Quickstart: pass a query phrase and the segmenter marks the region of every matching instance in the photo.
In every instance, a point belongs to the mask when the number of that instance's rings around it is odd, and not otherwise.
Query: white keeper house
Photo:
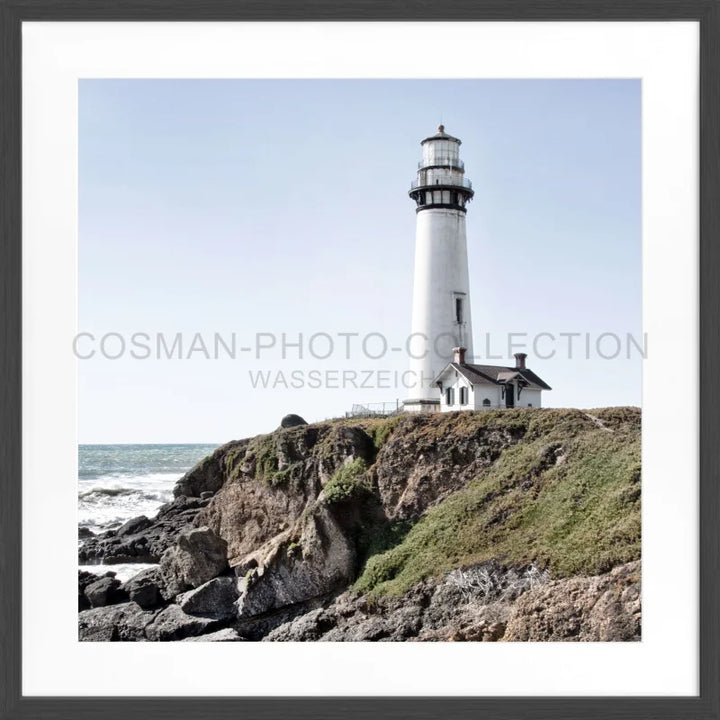
[[[414,384],[410,397],[403,403],[406,412],[427,412],[541,406],[541,391],[552,389],[526,366],[524,353],[516,354],[514,367],[473,364],[473,343],[466,232],[467,207],[474,194],[470,180],[464,175],[464,164],[459,156],[460,140],[446,133],[441,124],[437,133],[421,141],[422,157],[409,194],[416,204],[416,240],[411,339],[409,346],[411,358],[410,369]]]

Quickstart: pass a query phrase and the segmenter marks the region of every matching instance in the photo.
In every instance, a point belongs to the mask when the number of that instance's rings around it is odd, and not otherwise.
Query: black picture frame
[[[421,0],[307,0],[301,3],[279,0],[0,0],[0,185],[0,665],[0,718],[119,719],[128,717],[208,720],[224,718],[375,718],[485,718],[489,720],[548,719],[720,720],[720,456],[718,452],[720,377],[713,367],[720,352],[720,69],[720,0],[456,0],[450,4]],[[444,20],[647,21],[695,20],[700,24],[700,237],[699,260],[700,346],[699,381],[703,390],[699,414],[700,599],[699,696],[689,698],[665,697],[281,697],[208,698],[167,697],[141,698],[23,697],[21,685],[21,342],[21,25],[23,21],[98,21],[379,20]]]

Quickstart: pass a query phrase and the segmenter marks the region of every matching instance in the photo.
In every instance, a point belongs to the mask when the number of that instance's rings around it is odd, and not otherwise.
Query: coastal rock
[[[264,640],[271,641],[315,641],[320,640],[322,636],[336,626],[337,619],[335,615],[324,608],[319,608],[302,615],[293,621],[283,624],[269,633]]]
[[[220,447],[207,457],[202,460],[183,476],[176,484],[173,491],[175,497],[185,496],[190,497],[201,497],[203,493],[208,492],[214,493],[221,488],[226,479],[226,470],[225,465],[227,456],[234,457],[243,453],[250,440],[241,440],[228,443]]]
[[[353,598],[350,594],[344,593],[325,607],[314,610],[279,626],[271,631],[262,639],[268,641],[336,641],[353,642],[376,641],[401,641],[416,638],[422,628],[423,614],[423,606],[412,603],[390,609],[377,606],[370,608],[365,605],[362,599]]]
[[[146,611],[132,602],[106,607],[102,607],[83,611],[79,613],[79,641],[142,641],[146,639],[145,629],[155,617],[156,612]]]
[[[243,566],[243,575],[251,566],[262,564],[262,556],[268,545],[275,546],[283,539],[283,534],[289,534],[312,508],[322,489],[345,464],[357,459],[370,463],[374,455],[374,446],[371,439],[361,428],[344,426],[321,428],[301,426],[253,439],[247,447],[225,456],[225,468],[228,478],[206,508],[198,515],[197,522],[208,526],[228,542],[228,556],[231,566]]]
[[[470,593],[461,589],[451,573],[440,579],[429,578],[418,583],[402,595],[377,598],[370,602],[367,597],[345,592],[325,602],[322,606],[274,627],[263,639],[269,641],[435,641],[474,641],[495,642],[503,637],[506,623],[515,599],[530,588],[529,584],[519,584],[516,593]],[[499,579],[515,583],[519,575],[517,568],[495,565]],[[490,564],[479,564],[476,568],[485,568]]]
[[[181,533],[175,546],[168,549],[161,558],[160,570],[164,585],[164,598],[169,599],[184,591],[195,588],[220,575],[227,567],[227,543],[208,527],[200,527]]]
[[[307,425],[308,424],[301,416],[294,414],[288,414],[282,418],[280,428],[289,428]]]
[[[123,588],[128,595],[130,599],[144,609],[149,609],[158,607],[164,604],[162,593],[164,586],[161,573],[159,568],[149,568],[137,574],[124,583]]]
[[[278,543],[265,558],[262,565],[249,571],[240,583],[241,594],[236,604],[238,618],[245,618],[314,598],[346,585],[352,580],[356,564],[355,548],[327,508],[320,506],[311,514],[307,516],[301,527],[300,537],[297,541],[287,540]]]
[[[123,588],[134,601],[92,611],[108,611],[93,626],[84,620],[87,636],[137,639],[133,624],[122,615],[113,626],[114,608],[167,605],[154,613],[145,639],[209,638],[218,631],[229,640],[324,641],[413,641],[622,640],[640,638],[639,564],[617,565],[639,556],[640,411],[632,408],[593,410],[602,427],[583,411],[530,409],[347,420],[292,427],[223,446],[184,476],[176,488],[176,498],[147,523],[141,518],[122,529],[86,540],[85,546],[114,557],[148,557],[164,543],[159,569]],[[89,585],[98,577],[79,579],[79,607]],[[571,518],[579,541],[558,532]],[[605,574],[550,579],[548,572]],[[605,471],[607,458],[619,458],[617,470]],[[436,576],[440,568],[455,568],[443,577]],[[468,566],[475,558],[488,558],[485,562]]]
[[[128,521],[115,531],[115,535],[118,537],[124,537],[130,535],[135,535],[153,524],[146,516],[142,515]]]
[[[307,614],[326,607],[332,602],[331,596],[322,596],[311,600],[283,607],[264,614],[244,619],[240,619],[233,621],[232,625],[242,637],[250,641],[261,641],[273,631],[279,627],[288,625]]]
[[[422,417],[406,416],[398,421],[390,442],[385,443],[379,451],[373,473],[373,477],[388,517],[392,519],[417,519],[429,508],[440,503],[450,495],[463,487],[497,459],[502,452],[522,439],[523,427],[516,428],[491,421],[479,427],[470,423],[466,425],[454,417],[447,418],[445,427],[437,427],[433,433],[424,432],[426,422]]]
[[[126,601],[128,597],[127,593],[121,588],[121,582],[114,577],[103,577],[85,587],[84,592],[92,608],[102,607],[115,604]]]
[[[511,611],[503,641],[618,641],[639,640],[641,631],[640,584],[640,565],[638,561],[617,567],[603,575],[587,577],[574,577],[551,582],[538,588],[518,599]]]
[[[208,505],[209,499],[203,500],[197,497],[192,498],[181,496],[161,507],[155,518],[149,519],[144,516],[140,516],[129,521],[116,530],[107,531],[99,535],[87,539],[78,551],[80,564],[103,563],[109,564],[128,563],[158,563],[163,553],[176,542],[181,532],[192,527],[199,511]]]
[[[235,630],[228,628],[195,637],[189,637],[184,639],[183,642],[241,642],[246,640],[242,637]]]
[[[238,598],[238,580],[235,576],[215,578],[195,589],[179,595],[176,599],[177,604],[185,613],[218,619],[232,619],[236,614],[234,603]]]
[[[153,641],[161,641],[182,640],[188,637],[201,635],[218,629],[222,623],[216,619],[193,616],[186,614],[179,606],[172,604],[159,612],[145,630],[147,639]]]
[[[87,609],[91,607],[90,602],[85,593],[85,589],[89,586],[105,577],[114,577],[115,573],[109,573],[104,576],[101,576],[90,572],[79,570],[78,573],[78,602],[79,610]]]

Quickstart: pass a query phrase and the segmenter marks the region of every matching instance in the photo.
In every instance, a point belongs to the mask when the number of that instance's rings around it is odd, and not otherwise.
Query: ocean
[[[154,516],[162,504],[172,500],[174,483],[200,460],[215,450],[219,444],[162,444],[80,445],[78,473],[78,525],[97,534],[120,526],[126,521],[139,515]],[[116,572],[119,579],[124,580],[148,566],[144,565],[95,565],[80,567],[99,574],[109,569]]]

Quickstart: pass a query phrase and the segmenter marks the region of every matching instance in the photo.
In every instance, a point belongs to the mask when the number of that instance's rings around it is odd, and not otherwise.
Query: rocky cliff
[[[81,640],[116,640],[632,640],[640,637],[640,411],[635,408],[608,408],[592,411],[536,409],[421,415],[294,426],[222,446],[178,481],[174,499],[153,519],[137,518],[116,531],[86,540],[80,551],[81,561],[160,563],[123,585],[112,577],[82,576],[79,589]]]

